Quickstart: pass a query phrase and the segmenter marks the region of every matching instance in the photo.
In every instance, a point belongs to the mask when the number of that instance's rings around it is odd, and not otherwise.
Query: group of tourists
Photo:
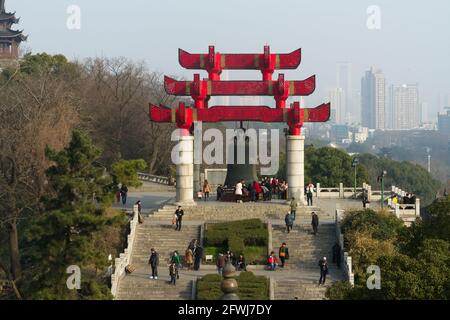
[[[394,193],[391,197],[392,206],[395,206],[395,204],[410,204],[415,205],[416,201],[416,197],[415,195],[411,193],[407,193],[406,195],[402,197],[401,195],[397,194]],[[411,208],[407,207],[405,208],[409,209]]]
[[[193,239],[190,243],[185,252],[184,261],[183,265],[183,258],[178,251],[174,251],[171,256],[168,267],[169,270],[170,282],[172,285],[176,285],[176,280],[179,279],[179,270],[185,267],[189,270],[194,270],[199,271],[203,255],[203,248],[198,245],[198,239]],[[159,257],[159,253],[152,247],[148,263],[151,268],[151,274],[148,278],[156,280],[158,279],[158,268],[160,261]]]
[[[226,264],[229,262],[234,266],[236,271],[245,271],[247,270],[246,266],[246,262],[244,257],[242,254],[237,257],[230,251],[227,251],[226,254],[220,253],[219,254],[216,260],[216,264],[218,273],[223,276],[223,270]]]
[[[271,201],[275,197],[282,199],[287,200],[288,190],[288,182],[274,178],[265,177],[260,181],[253,181],[252,183],[246,184],[244,179],[237,182],[235,186],[235,198],[237,203],[242,203],[245,196],[247,196],[251,202],[256,202],[260,200],[267,201]]]

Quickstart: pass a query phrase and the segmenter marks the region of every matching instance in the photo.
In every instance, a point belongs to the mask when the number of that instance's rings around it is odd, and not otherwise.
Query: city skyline
[[[150,70],[184,77],[189,74],[177,66],[176,59],[166,52],[172,52],[180,47],[192,52],[206,52],[208,44],[215,44],[217,50],[223,52],[261,52],[264,44],[270,44],[274,52],[289,52],[301,46],[305,57],[298,71],[285,71],[286,76],[306,78],[315,73],[322,84],[317,89],[319,94],[306,101],[311,105],[321,102],[319,97],[325,97],[329,88],[336,87],[336,64],[345,61],[351,64],[351,89],[354,100],[353,109],[358,107],[358,81],[369,65],[378,65],[391,83],[419,83],[421,88],[421,98],[429,107],[427,114],[430,119],[436,121],[437,113],[450,103],[447,76],[450,72],[450,44],[431,35],[445,33],[450,29],[449,21],[445,16],[450,10],[450,3],[436,3],[426,4],[403,1],[377,1],[381,14],[381,26],[379,30],[372,30],[367,27],[368,14],[367,9],[373,2],[351,0],[346,7],[330,1],[311,3],[304,1],[287,1],[286,6],[291,9],[273,13],[270,1],[261,1],[259,6],[233,1],[217,5],[201,0],[195,6],[181,1],[155,1],[150,3],[139,0],[132,0],[119,6],[111,5],[111,1],[53,1],[7,0],[6,10],[16,11],[21,20],[18,29],[24,29],[29,38],[22,49],[31,49],[35,52],[62,53],[72,59],[81,59],[98,56],[124,56],[134,60],[144,60],[148,65]],[[81,27],[78,31],[67,29],[68,9],[70,5],[77,5],[81,12]],[[132,14],[133,18],[130,27],[118,28],[113,21],[119,21],[125,12]],[[230,79],[258,79],[260,75],[249,72],[231,72]],[[216,27],[213,32],[207,28],[204,19],[200,17],[213,17]],[[270,12],[270,19],[263,23],[260,18]],[[280,36],[280,30],[289,30],[289,37]],[[318,16],[328,23],[318,23]],[[49,37],[59,41],[46,41]],[[187,36],[179,37],[180,31]],[[228,23],[233,16],[233,24]],[[43,20],[42,16],[52,17]]]

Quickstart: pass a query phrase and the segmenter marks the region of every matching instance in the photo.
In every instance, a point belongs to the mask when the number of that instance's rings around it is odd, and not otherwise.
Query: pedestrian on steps
[[[185,262],[188,269],[189,270],[191,270],[193,266],[193,252],[191,248],[187,248],[185,254]]]
[[[317,214],[314,212],[312,212],[312,220],[311,224],[313,229],[313,234],[316,235],[317,235],[318,231],[319,222],[319,218]]]
[[[176,285],[176,281],[178,277],[179,279],[176,263],[172,262],[169,267],[170,283],[174,285]]]
[[[279,255],[281,263],[281,268],[284,268],[286,260],[290,259],[289,258],[289,251],[287,246],[286,243],[282,243],[282,245],[279,249]]]
[[[172,256],[171,259],[171,263],[175,263],[178,271],[180,268],[181,270],[182,266],[181,257],[178,252],[179,251],[174,251]]]
[[[320,269],[320,276],[319,285],[324,284],[325,284],[326,280],[326,277],[328,273],[328,266],[327,259],[326,257],[322,257],[324,258],[320,260],[318,264]]]
[[[294,220],[293,215],[289,212],[288,212],[285,217],[286,230],[288,234],[289,232],[290,234],[290,230],[292,230],[294,222]]]
[[[150,277],[150,279],[155,279],[155,281],[158,277],[158,271],[159,259],[159,255],[153,247],[151,250],[151,254],[149,259],[149,263],[151,267],[152,273],[152,274]]]
[[[295,197],[292,197],[290,204],[290,208],[291,212],[290,212],[293,216],[294,221],[296,218],[296,211],[298,206],[298,202],[296,201]]]
[[[181,206],[178,206],[178,208],[175,212],[176,220],[176,228],[175,230],[181,231],[182,219],[184,215],[184,211],[181,208]]]
[[[341,260],[341,249],[340,245],[336,242],[332,249],[333,255],[333,263],[336,263],[337,267],[340,268]]]

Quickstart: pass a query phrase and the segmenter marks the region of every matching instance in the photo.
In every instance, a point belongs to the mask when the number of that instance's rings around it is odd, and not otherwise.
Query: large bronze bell
[[[257,168],[257,164],[250,164],[250,144],[248,136],[241,134],[234,138],[234,144],[226,147],[229,148],[234,148],[234,162],[227,165],[227,174],[226,179],[224,185],[228,187],[234,187],[241,179],[245,180],[245,184],[250,184],[254,181],[258,181]],[[243,144],[244,142],[241,140],[245,139],[245,163],[243,164],[238,164],[238,139],[241,139],[240,143]]]

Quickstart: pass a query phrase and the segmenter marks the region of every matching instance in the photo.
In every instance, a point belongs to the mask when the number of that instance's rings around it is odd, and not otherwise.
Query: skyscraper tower
[[[342,108],[341,106],[342,122],[345,123],[345,122],[358,121],[357,117],[351,117],[356,114],[354,108],[352,86],[352,77],[351,75],[352,71],[352,67],[351,63],[347,62],[338,62],[336,67],[336,87],[342,89],[341,96],[342,94]]]
[[[372,67],[370,70],[366,71],[365,75],[362,79],[361,84],[361,120],[363,126],[372,129],[380,129],[382,130],[386,128],[385,121],[386,104],[385,93],[385,77],[381,70],[376,70]]]

